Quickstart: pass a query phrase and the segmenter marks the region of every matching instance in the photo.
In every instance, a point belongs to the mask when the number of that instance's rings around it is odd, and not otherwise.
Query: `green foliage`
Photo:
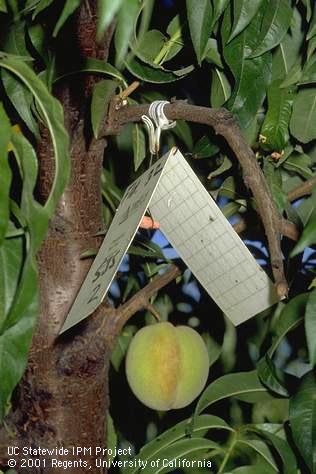
[[[305,319],[305,326],[307,345],[309,353],[309,359],[311,364],[315,367],[316,361],[316,317],[315,319],[316,311],[316,293],[315,288],[309,295],[309,297],[307,301]]]
[[[230,70],[234,77],[235,83],[231,98],[226,105],[237,116],[241,126],[247,128],[256,115],[265,98],[266,88],[270,80],[272,59],[270,51],[253,58],[249,58],[250,53],[254,50],[258,44],[258,30],[263,20],[263,5],[247,28],[241,33],[228,43],[231,26],[229,8],[225,12],[222,28],[222,38],[225,45],[223,53]]]
[[[296,139],[305,144],[314,139],[315,137],[315,129],[314,125],[316,116],[316,88],[312,88],[308,89],[300,89],[294,101],[293,109],[293,113],[291,119],[290,128],[291,126],[291,132]],[[301,118],[304,117],[304,120]]]
[[[228,108],[239,122],[246,140],[253,149],[280,215],[293,221],[299,230],[299,239],[295,244],[282,237],[282,248],[290,290],[289,298],[238,328],[232,326],[202,290],[199,302],[185,289],[195,284],[194,276],[187,271],[175,284],[162,290],[150,301],[163,320],[195,325],[206,341],[211,361],[209,383],[201,397],[176,420],[170,415],[144,412],[139,416],[140,407],[135,405],[137,434],[133,440],[125,430],[121,404],[115,411],[117,393],[112,394],[111,407],[114,423],[108,417],[109,445],[123,443],[126,437],[135,445],[136,459],[148,461],[163,457],[195,460],[212,459],[214,472],[244,474],[296,473],[315,472],[315,364],[316,360],[315,291],[316,217],[314,191],[309,190],[292,204],[287,194],[316,176],[316,5],[310,0],[210,0],[175,2],[170,10],[155,0],[98,0],[97,40],[100,44],[111,22],[115,29],[107,62],[93,57],[81,61],[67,51],[67,57],[61,58],[59,42],[72,33],[72,23],[77,10],[88,4],[77,0],[28,0],[24,2],[0,0],[0,74],[2,94],[0,108],[0,419],[9,411],[12,391],[23,375],[38,310],[38,281],[36,255],[47,231],[49,221],[69,179],[69,151],[61,104],[50,93],[63,80],[80,81],[86,74],[98,79],[91,88],[91,107],[87,107],[85,130],[87,135],[99,140],[111,97],[136,80],[142,81],[129,100],[130,104],[147,103],[157,99],[186,98],[191,104]],[[179,120],[176,127],[162,134],[162,147],[179,146],[213,197],[220,198],[224,215],[236,221],[244,216],[248,228],[241,234],[266,271],[270,271],[264,236],[255,213],[256,204],[244,185],[240,168],[225,142],[210,129]],[[110,223],[127,185],[149,166],[148,142],[142,124],[127,124],[115,139],[109,138],[101,181],[105,226]],[[169,264],[164,249],[150,241],[148,233],[138,238],[129,249],[128,268],[117,280],[117,304],[125,302]],[[36,193],[39,163],[36,151],[43,125],[47,127],[52,140],[55,177],[47,202],[39,203]],[[132,336],[142,324],[152,322],[152,314],[144,312],[123,329],[112,353],[113,379],[122,385],[122,363]],[[145,444],[145,425],[139,422],[140,418],[153,424],[159,436]],[[174,472],[174,468],[149,467],[148,472]],[[205,474],[205,468],[181,471]],[[127,474],[137,473],[137,467],[122,470]],[[131,397],[128,404],[133,412],[135,402]]]
[[[198,3],[193,0],[186,0],[187,13],[190,30],[191,37],[196,54],[198,62],[200,65],[202,60],[203,56],[207,43],[212,23],[212,8],[211,4],[209,0],[202,0]]]
[[[10,123],[8,118],[4,110],[2,105],[0,103],[0,119],[2,127],[2,132],[0,135],[0,165],[1,169],[0,186],[0,246],[5,238],[6,231],[9,224],[9,216],[10,196],[9,196],[11,180],[11,170],[8,161],[8,149],[11,132],[10,131]]]
[[[268,109],[261,131],[263,144],[265,148],[267,148],[272,151],[282,151],[288,142],[289,138],[289,121],[291,116],[291,112],[293,99],[293,90],[290,88],[280,88],[281,80],[272,82],[268,89],[267,95],[268,101]]]
[[[98,138],[100,126],[106,115],[107,109],[111,98],[115,93],[118,83],[112,80],[102,80],[95,84],[92,94],[91,105],[91,121],[94,137]]]
[[[234,3],[234,9],[233,16],[234,20],[228,42],[244,30],[249,24],[258,11],[259,8],[263,0],[236,0]]]
[[[316,460],[315,456],[316,442],[316,424],[315,420],[316,408],[315,394],[316,386],[314,373],[310,372],[302,378],[297,390],[294,394],[290,401],[289,414],[289,418],[294,439],[296,445],[304,459],[311,473],[315,473],[316,469]]]

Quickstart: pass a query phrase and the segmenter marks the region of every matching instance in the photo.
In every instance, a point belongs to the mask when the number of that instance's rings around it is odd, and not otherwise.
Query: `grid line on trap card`
[[[160,223],[161,230],[202,285],[231,320],[236,325],[250,318],[275,303],[278,299],[272,283],[266,274],[257,263],[245,245],[233,229],[207,191],[203,186],[179,150],[173,148],[153,165],[128,187],[97,255],[61,329],[60,334],[91,314],[102,302],[135,235],[145,212],[149,208],[154,219]]]
[[[158,186],[149,206],[154,219],[160,222],[161,230],[202,285],[213,298],[234,324],[238,324],[270,306],[278,300],[272,283],[266,274],[254,259],[250,252],[231,226],[191,168],[178,150],[167,162]]]

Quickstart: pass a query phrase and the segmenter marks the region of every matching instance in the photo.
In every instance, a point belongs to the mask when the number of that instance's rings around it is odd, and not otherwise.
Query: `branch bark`
[[[312,193],[316,185],[316,176],[314,176],[300,185],[295,188],[291,191],[289,192],[287,196],[289,201],[291,202],[299,198]]]
[[[223,136],[234,153],[242,168],[244,183],[251,189],[257,205],[259,214],[262,220],[268,242],[272,269],[277,292],[280,297],[286,296],[288,292],[288,285],[284,273],[281,245],[281,230],[293,236],[293,226],[281,218],[274,203],[271,193],[261,169],[251,148],[245,141],[240,128],[231,113],[224,109],[214,109],[194,105],[190,105],[183,101],[176,101],[165,106],[166,116],[171,120],[180,119],[211,126],[216,133]],[[117,134],[125,123],[141,121],[142,115],[148,113],[149,105],[123,106],[122,99],[116,96],[111,102],[107,119],[104,125],[104,135]]]
[[[130,318],[132,316],[139,311],[143,309],[147,309],[149,305],[149,301],[150,297],[157,293],[161,289],[167,285],[181,274],[180,270],[175,265],[171,265],[171,267],[164,273],[155,277],[151,282],[147,284],[144,288],[139,291],[124,304],[118,307],[116,311],[116,331],[118,335],[122,328]]]

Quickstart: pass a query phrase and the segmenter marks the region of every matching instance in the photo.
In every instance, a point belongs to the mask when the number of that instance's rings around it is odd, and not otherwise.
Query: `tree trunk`
[[[108,406],[108,370],[110,354],[115,331],[110,309],[105,306],[76,328],[56,340],[59,330],[91,264],[91,260],[80,260],[81,253],[88,248],[96,248],[100,243],[95,235],[103,228],[100,182],[105,141],[90,142],[87,124],[88,101],[95,78],[82,76],[73,76],[54,91],[64,107],[65,121],[71,140],[71,162],[72,168],[70,182],[60,202],[38,257],[40,294],[40,313],[36,330],[33,339],[26,373],[17,391],[16,399],[15,426],[19,432],[20,458],[34,459],[23,467],[17,467],[18,472],[29,473],[49,473],[64,472],[63,462],[67,462],[67,473],[74,474],[79,472],[106,473],[106,468],[96,466],[95,459],[104,457],[96,454],[96,447],[106,447],[106,417]],[[86,57],[106,58],[111,32],[109,30],[102,47],[95,44],[95,1],[83,2],[76,17],[69,25],[61,44],[72,62],[75,54],[77,62]],[[44,200],[48,195],[54,175],[54,162],[47,132],[44,130],[39,152],[40,175],[38,186],[39,195]],[[62,451],[46,456],[31,455],[23,456],[21,450],[23,446],[37,448],[64,448],[70,450],[67,456]],[[78,454],[72,448],[86,448],[85,452]],[[71,41],[71,33],[75,41]]]

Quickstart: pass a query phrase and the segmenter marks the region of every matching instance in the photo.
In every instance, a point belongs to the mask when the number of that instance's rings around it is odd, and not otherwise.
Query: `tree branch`
[[[291,191],[289,192],[287,196],[289,201],[291,202],[299,198],[312,193],[313,190],[316,185],[316,176],[314,176],[300,185],[295,188]]]
[[[283,268],[283,260],[280,242],[281,238],[281,227],[284,231],[286,221],[282,220],[275,206],[271,193],[261,169],[251,148],[245,141],[240,128],[231,113],[224,109],[215,109],[187,104],[185,101],[175,101],[164,108],[167,117],[172,120],[180,119],[211,126],[216,133],[223,136],[234,153],[242,168],[244,181],[251,190],[255,199],[268,241],[271,263],[277,292],[280,297],[287,295],[288,287]],[[123,106],[121,98],[115,96],[111,102],[107,119],[104,125],[103,135],[117,134],[125,123],[141,121],[141,116],[148,113],[149,105]]]
[[[142,289],[139,291],[125,303],[116,309],[116,333],[119,334],[121,330],[124,325],[135,313],[144,309],[150,309],[148,310],[153,311],[149,302],[150,297],[154,295],[158,291],[164,287],[181,274],[179,268],[174,265],[170,265],[172,266],[164,273],[155,277],[155,278]]]

